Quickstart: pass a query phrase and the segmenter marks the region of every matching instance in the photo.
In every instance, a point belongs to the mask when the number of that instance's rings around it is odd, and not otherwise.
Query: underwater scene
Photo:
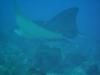
[[[100,1],[98,0],[0,0],[0,75],[100,75],[100,24]]]

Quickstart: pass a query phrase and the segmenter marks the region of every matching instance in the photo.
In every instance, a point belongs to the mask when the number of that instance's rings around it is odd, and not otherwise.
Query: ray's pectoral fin
[[[51,30],[55,32],[61,33],[62,34],[68,38],[73,38],[77,36],[78,35],[78,31],[76,21],[77,14],[79,9],[76,7],[72,7],[74,8],[70,8],[65,10],[58,14],[54,17],[45,23],[43,22],[44,23],[41,22],[43,26],[44,24],[44,28],[45,26],[46,28]]]

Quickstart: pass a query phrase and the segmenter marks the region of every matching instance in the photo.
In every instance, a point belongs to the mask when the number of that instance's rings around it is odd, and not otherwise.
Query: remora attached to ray
[[[26,38],[30,38],[33,39],[31,38],[42,39],[60,39],[64,37],[68,38],[72,38],[77,36],[78,34],[78,32],[76,22],[76,18],[78,10],[78,8],[76,7],[70,8],[61,12],[51,19],[49,21],[45,22],[33,21],[25,17],[21,12],[21,10],[20,12],[17,4],[15,0],[14,4],[15,2],[15,7],[16,13],[15,11],[16,15],[15,13],[16,17],[16,22],[18,27],[19,28],[15,29],[15,31],[17,34]]]

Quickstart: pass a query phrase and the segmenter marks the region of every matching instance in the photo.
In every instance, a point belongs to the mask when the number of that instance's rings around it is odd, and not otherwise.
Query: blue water
[[[79,11],[76,18],[77,28],[80,34],[76,37],[67,42],[66,40],[48,41],[47,39],[45,40],[39,41],[41,40],[28,39],[18,35],[13,31],[17,28],[17,26],[14,0],[0,0],[0,75],[35,75],[32,73],[36,73],[36,75],[46,75],[49,73],[57,73],[57,75],[100,75],[100,32],[100,1],[98,0],[17,0],[16,3],[19,7],[19,8],[25,17],[32,21],[36,20],[37,21],[45,21],[45,22],[50,20],[57,14],[66,9],[68,9],[74,7],[78,7]]]

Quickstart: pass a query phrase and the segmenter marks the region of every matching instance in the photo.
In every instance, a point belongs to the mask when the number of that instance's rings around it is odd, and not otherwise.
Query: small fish
[[[29,69],[29,74],[27,75],[45,75],[47,74],[42,72],[42,71],[32,67],[32,68]]]

